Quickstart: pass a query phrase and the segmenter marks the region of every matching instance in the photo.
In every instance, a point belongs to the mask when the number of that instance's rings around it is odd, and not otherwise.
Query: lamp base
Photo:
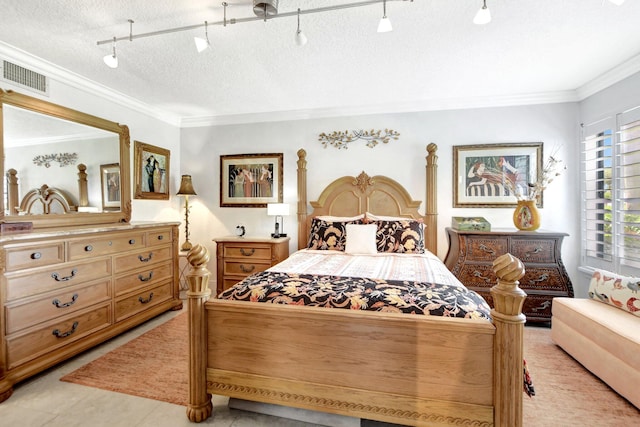
[[[193,245],[188,240],[184,242],[181,247],[181,251],[187,251],[191,250]]]
[[[271,237],[274,238],[287,237],[287,234],[281,234],[271,233]]]

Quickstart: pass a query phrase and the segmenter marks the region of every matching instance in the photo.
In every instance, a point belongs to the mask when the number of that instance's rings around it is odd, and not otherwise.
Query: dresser
[[[101,227],[87,226],[70,229],[58,228],[54,230],[40,229],[32,232],[0,235],[2,274],[0,294],[0,402],[10,396],[13,384],[119,334],[167,310],[180,309],[183,303],[179,300],[177,255],[178,223],[147,223],[114,225]]]
[[[445,259],[445,264],[460,281],[470,289],[479,292],[493,308],[492,299],[489,290],[496,283],[497,279],[493,272],[492,263],[495,258],[506,253],[510,253],[521,260],[524,264],[526,272],[519,285],[528,295],[524,303],[523,310],[528,322],[550,322],[553,297],[573,297],[575,293],[561,258],[561,245],[566,233],[540,231],[532,232],[500,230],[484,232],[478,231],[463,231],[447,228],[446,231],[449,242],[449,250]]]
[[[287,258],[289,254],[289,237],[272,238],[250,237],[221,237],[213,240],[216,244],[217,270],[217,283],[216,292],[219,294],[251,274],[263,271]]]

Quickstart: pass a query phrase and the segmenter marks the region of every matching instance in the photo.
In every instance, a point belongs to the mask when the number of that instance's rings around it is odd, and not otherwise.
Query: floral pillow
[[[590,281],[589,292],[589,297],[595,300],[611,305],[640,317],[640,278],[634,277],[623,276],[604,270],[595,270]]]
[[[373,221],[377,226],[376,240],[377,252],[407,253],[416,253],[420,254],[425,252],[424,235],[424,225],[422,221],[409,219],[403,219],[401,220],[385,220]]]
[[[344,251],[346,246],[346,224],[363,224],[363,219],[358,219],[350,221],[327,221],[317,218],[313,218],[311,224],[309,240],[307,246],[308,249],[323,250],[331,250]]]

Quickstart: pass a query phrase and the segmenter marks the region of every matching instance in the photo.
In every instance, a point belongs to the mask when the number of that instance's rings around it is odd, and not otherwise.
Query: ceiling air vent
[[[48,80],[46,76],[36,72],[4,60],[2,62],[2,79],[32,90],[41,94],[48,95]]]

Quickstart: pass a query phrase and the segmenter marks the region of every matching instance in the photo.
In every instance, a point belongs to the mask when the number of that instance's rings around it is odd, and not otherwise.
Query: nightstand
[[[252,274],[263,271],[287,258],[289,254],[289,237],[272,238],[252,237],[241,237],[229,236],[212,239],[216,243],[217,275],[216,295],[220,293]]]
[[[485,232],[477,231],[464,231],[446,228],[449,245],[449,250],[444,262],[449,269],[466,287],[480,293],[493,308],[490,289],[497,281],[492,264],[494,259],[506,253],[510,253],[521,260],[525,267],[525,275],[520,281],[520,287],[528,294],[522,310],[529,322],[550,322],[552,301],[554,297],[573,297],[575,293],[561,258],[561,247],[563,238],[569,235],[565,233],[538,231],[534,232],[499,230]]]

